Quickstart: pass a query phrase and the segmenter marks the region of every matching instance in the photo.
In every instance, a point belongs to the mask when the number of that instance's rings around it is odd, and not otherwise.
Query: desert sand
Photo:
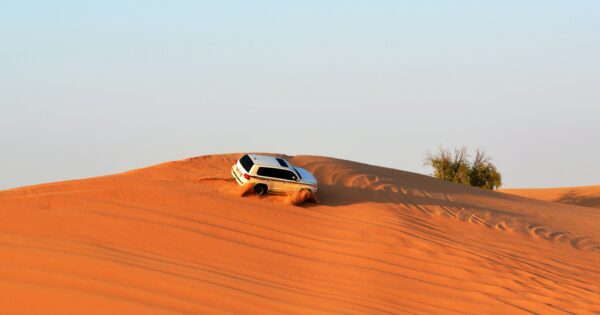
[[[545,201],[557,202],[576,205],[580,206],[600,208],[600,186],[583,186],[579,187],[552,188],[530,189],[504,189],[500,191],[507,193]]]
[[[179,313],[212,314],[230,313],[243,314],[331,314],[492,313],[499,314],[544,313],[600,313],[600,211],[595,208],[549,202],[449,183],[419,174],[325,157],[309,156],[288,157],[289,161],[313,172],[319,181],[319,204],[291,205],[285,196],[240,197],[239,189],[228,173],[238,154],[196,157],[108,176],[39,185],[0,191],[0,314],[146,314]]]

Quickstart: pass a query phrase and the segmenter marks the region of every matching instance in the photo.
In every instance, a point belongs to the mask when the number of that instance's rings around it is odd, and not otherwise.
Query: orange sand
[[[232,313],[245,314],[284,313],[288,314],[469,313],[519,314],[524,313],[600,313],[600,210],[546,202],[444,182],[422,175],[330,158],[310,156],[289,157],[291,162],[312,171],[320,182],[318,204],[292,205],[282,196],[240,196],[239,188],[230,178],[229,169],[238,155],[216,155],[177,161],[110,176],[25,187],[0,192],[0,314],[126,314],[185,313],[208,314]]]
[[[548,189],[504,189],[502,191],[507,193],[546,201],[566,203],[580,206],[600,208],[600,186],[584,186],[582,187],[550,188]]]

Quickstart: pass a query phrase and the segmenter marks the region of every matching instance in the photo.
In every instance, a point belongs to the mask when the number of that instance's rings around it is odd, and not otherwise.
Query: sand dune
[[[545,201],[557,202],[576,205],[580,206],[600,208],[600,186],[584,186],[580,187],[551,188],[537,189],[504,189],[503,192],[507,193]]]
[[[448,183],[417,174],[324,157],[308,156],[288,157],[291,162],[312,171],[319,181],[319,204],[290,205],[283,196],[240,196],[237,186],[230,178],[229,169],[238,155],[216,155],[187,159],[109,176],[19,188],[0,192],[0,314],[60,313],[86,314],[95,313],[215,313],[358,314],[403,313],[600,313],[600,212],[596,209],[547,202]]]

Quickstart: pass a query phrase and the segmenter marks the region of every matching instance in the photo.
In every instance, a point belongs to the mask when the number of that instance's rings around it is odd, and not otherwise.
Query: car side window
[[[295,181],[297,179],[295,174],[293,172],[285,170],[272,168],[264,167],[260,167],[257,171],[257,175],[275,178]]]
[[[292,172],[290,171],[282,170],[282,175],[285,177],[281,177],[288,180],[293,180],[294,182],[297,178],[296,175]]]
[[[274,174],[276,170],[272,168],[262,167],[260,167],[257,171],[257,175],[262,176],[271,177],[275,177]]]

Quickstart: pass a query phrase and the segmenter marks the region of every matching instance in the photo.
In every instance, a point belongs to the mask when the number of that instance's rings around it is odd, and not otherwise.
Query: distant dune
[[[408,313],[451,314],[600,313],[600,210],[542,201],[449,183],[418,174],[325,157],[309,156],[288,157],[291,162],[312,171],[320,182],[319,203],[293,207],[283,196],[240,197],[237,186],[228,173],[238,154],[197,157],[104,177],[46,184],[0,191],[0,314],[145,314],[178,313],[213,314],[229,313],[244,314],[403,314]]]
[[[549,188],[545,189],[504,189],[503,192],[535,199],[547,201],[571,204],[580,206],[600,208],[600,186],[583,186],[581,187]]]

